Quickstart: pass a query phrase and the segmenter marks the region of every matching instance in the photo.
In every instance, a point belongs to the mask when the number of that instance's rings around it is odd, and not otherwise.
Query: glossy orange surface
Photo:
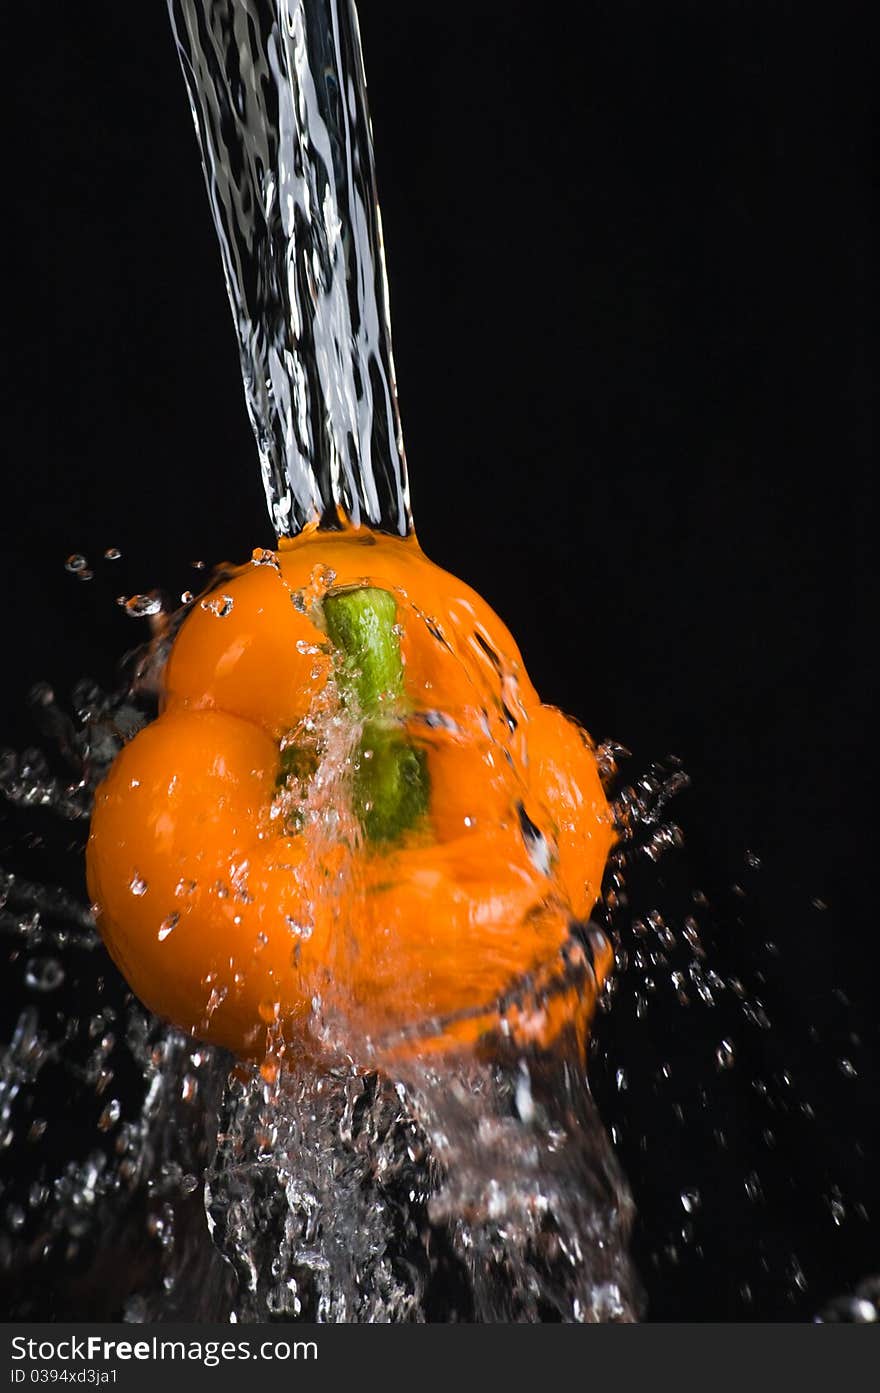
[[[124,748],[97,794],[87,859],[89,886],[105,943],[136,994],[151,1008],[201,1038],[222,1043],[241,1055],[263,1056],[269,1040],[300,1048],[387,1041],[410,1032],[450,1048],[472,1043],[498,1019],[497,1001],[529,975],[548,982],[558,975],[572,920],[586,920],[596,899],[614,829],[586,733],[556,710],[541,705],[510,632],[477,594],[426,559],[416,542],[352,529],[341,533],[312,532],[236,570],[192,609],[178,633],[166,668],[163,713]],[[424,752],[431,791],[427,815],[393,844],[371,845],[357,833],[346,799],[350,754],[323,758],[311,776],[308,816],[292,821],[279,778],[284,743],[325,725],[344,746],[346,713],[335,694],[335,657],[321,624],[321,601],[327,590],[368,585],[394,594],[406,695],[399,719],[408,740]],[[510,1007],[518,1029],[531,1038],[548,1039],[573,1012],[591,1005],[580,991],[578,1008],[564,992],[542,1006]]]

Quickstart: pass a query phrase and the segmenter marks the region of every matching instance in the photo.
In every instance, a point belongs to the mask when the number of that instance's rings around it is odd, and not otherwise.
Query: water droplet
[[[184,590],[180,597],[183,604],[187,605],[193,602],[194,598],[193,592],[189,590]]]
[[[280,562],[276,553],[270,550],[258,547],[253,550],[251,559],[253,564],[259,566],[271,566],[275,571],[280,573]]]
[[[728,1039],[723,1039],[716,1050],[715,1054],[716,1064],[719,1069],[729,1069],[733,1067],[735,1063],[735,1048],[732,1042]]]
[[[206,1023],[210,1023],[213,1016],[222,1003],[225,1001],[229,991],[225,987],[219,990],[215,988],[212,989],[205,1008],[205,1015]]]
[[[46,1202],[49,1197],[50,1191],[47,1185],[36,1180],[30,1187],[28,1195],[28,1208],[35,1209],[42,1207]]]
[[[115,547],[108,547],[104,553],[104,559],[108,561],[115,561],[120,559],[122,554],[119,548]]]
[[[107,1132],[118,1122],[121,1115],[121,1105],[118,1099],[111,1099],[104,1108],[98,1120],[98,1128],[103,1132]]]
[[[161,612],[162,608],[161,597],[154,592],[147,594],[137,594],[122,600],[127,617],[138,619],[153,616]]]
[[[29,702],[34,706],[47,709],[53,706],[55,701],[55,697],[54,690],[48,682],[40,681],[33,685],[28,695]]]
[[[531,1080],[528,1068],[524,1060],[519,1066],[515,1091],[515,1105],[520,1119],[524,1124],[529,1125],[534,1121],[536,1111],[531,1088]]]
[[[745,1191],[748,1198],[752,1203],[757,1203],[763,1199],[763,1192],[759,1176],[755,1171],[750,1171],[743,1182]]]
[[[695,1189],[683,1190],[680,1195],[680,1202],[685,1212],[689,1214],[693,1213],[700,1207],[701,1201],[701,1196],[699,1191]]]
[[[808,1280],[804,1272],[796,1255],[792,1255],[789,1266],[789,1274],[795,1286],[801,1291],[805,1291],[808,1286]]]
[[[157,935],[159,942],[164,942],[170,935],[176,927],[179,922],[180,915],[175,912],[168,915],[162,922]]]
[[[226,594],[205,598],[201,603],[201,609],[220,618],[227,617],[232,611],[234,607],[234,598]]]
[[[6,1211],[6,1217],[9,1228],[14,1232],[19,1232],[24,1228],[26,1221],[26,1216],[24,1210],[18,1205],[9,1205]]]
[[[135,873],[129,883],[129,888],[132,894],[137,897],[141,897],[148,891],[148,884],[144,878]]]
[[[65,568],[69,573],[77,574],[86,569],[88,565],[86,557],[81,554],[74,553],[69,555],[65,563]]]
[[[858,1072],[855,1066],[849,1058],[843,1057],[838,1060],[838,1066],[842,1074],[849,1078],[856,1078]]]
[[[290,916],[286,916],[286,923],[289,930],[295,937],[308,940],[312,933],[312,925],[300,922]]]
[[[65,979],[64,969],[59,961],[53,958],[41,959],[29,959],[25,969],[25,983],[30,989],[45,993],[53,992],[62,984]]]

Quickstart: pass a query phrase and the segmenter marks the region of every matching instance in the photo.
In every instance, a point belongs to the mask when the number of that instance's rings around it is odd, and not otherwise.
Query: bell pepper
[[[610,966],[606,947],[574,984],[571,965],[586,953],[582,930],[597,897],[614,830],[591,743],[579,726],[538,699],[511,634],[477,593],[426,559],[416,542],[351,527],[336,534],[313,529],[238,568],[191,608],[169,652],[160,716],[125,745],[97,793],[87,855],[88,883],[103,941],[132,988],[146,1005],[193,1034],[251,1058],[279,1048],[393,1049],[412,1039],[436,1048],[470,1047],[501,1018],[522,1037],[546,1041],[575,1014],[588,1012],[595,986]]]

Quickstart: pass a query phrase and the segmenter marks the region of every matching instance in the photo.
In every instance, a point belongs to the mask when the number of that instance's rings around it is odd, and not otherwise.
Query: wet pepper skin
[[[519,1034],[545,1043],[575,1011],[588,1014],[595,984],[527,1002],[510,992],[525,979],[551,983],[572,953],[571,921],[586,921],[597,897],[614,831],[591,744],[579,726],[537,698],[510,632],[477,594],[426,559],[416,542],[352,528],[340,533],[310,532],[241,568],[192,609],[176,637],[167,666],[162,714],[123,749],[97,794],[87,858],[88,883],[104,942],[133,990],[147,1006],[194,1034],[246,1056],[263,1057],[268,1045],[320,1049],[315,1033],[335,1042],[400,1040],[413,1031],[440,1048],[468,1047],[498,1021],[498,1000],[508,998],[508,1019]],[[329,583],[330,593],[366,585],[394,595],[403,690],[394,696],[395,720],[418,755],[426,779],[425,812],[392,836],[328,835],[326,819],[300,828],[278,813],[286,742],[328,699],[339,679],[339,658],[319,617]],[[608,953],[593,964],[599,981],[609,967]]]

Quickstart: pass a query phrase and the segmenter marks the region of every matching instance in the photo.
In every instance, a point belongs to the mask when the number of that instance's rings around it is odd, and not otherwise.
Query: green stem
[[[398,723],[404,700],[404,669],[396,626],[397,606],[392,593],[370,586],[332,592],[322,602],[328,636],[343,656],[337,677],[344,702],[354,699],[364,724],[355,764],[352,791],[354,809],[368,842],[381,843],[396,841],[428,811],[429,785],[425,753],[409,741]]]
[[[335,647],[346,655],[341,665],[340,684],[344,696],[356,694],[361,714],[366,718],[378,715],[401,697],[404,687],[403,666],[398,635],[394,632],[397,613],[396,601],[390,592],[372,587],[333,591],[324,598],[323,607],[327,633]]]

